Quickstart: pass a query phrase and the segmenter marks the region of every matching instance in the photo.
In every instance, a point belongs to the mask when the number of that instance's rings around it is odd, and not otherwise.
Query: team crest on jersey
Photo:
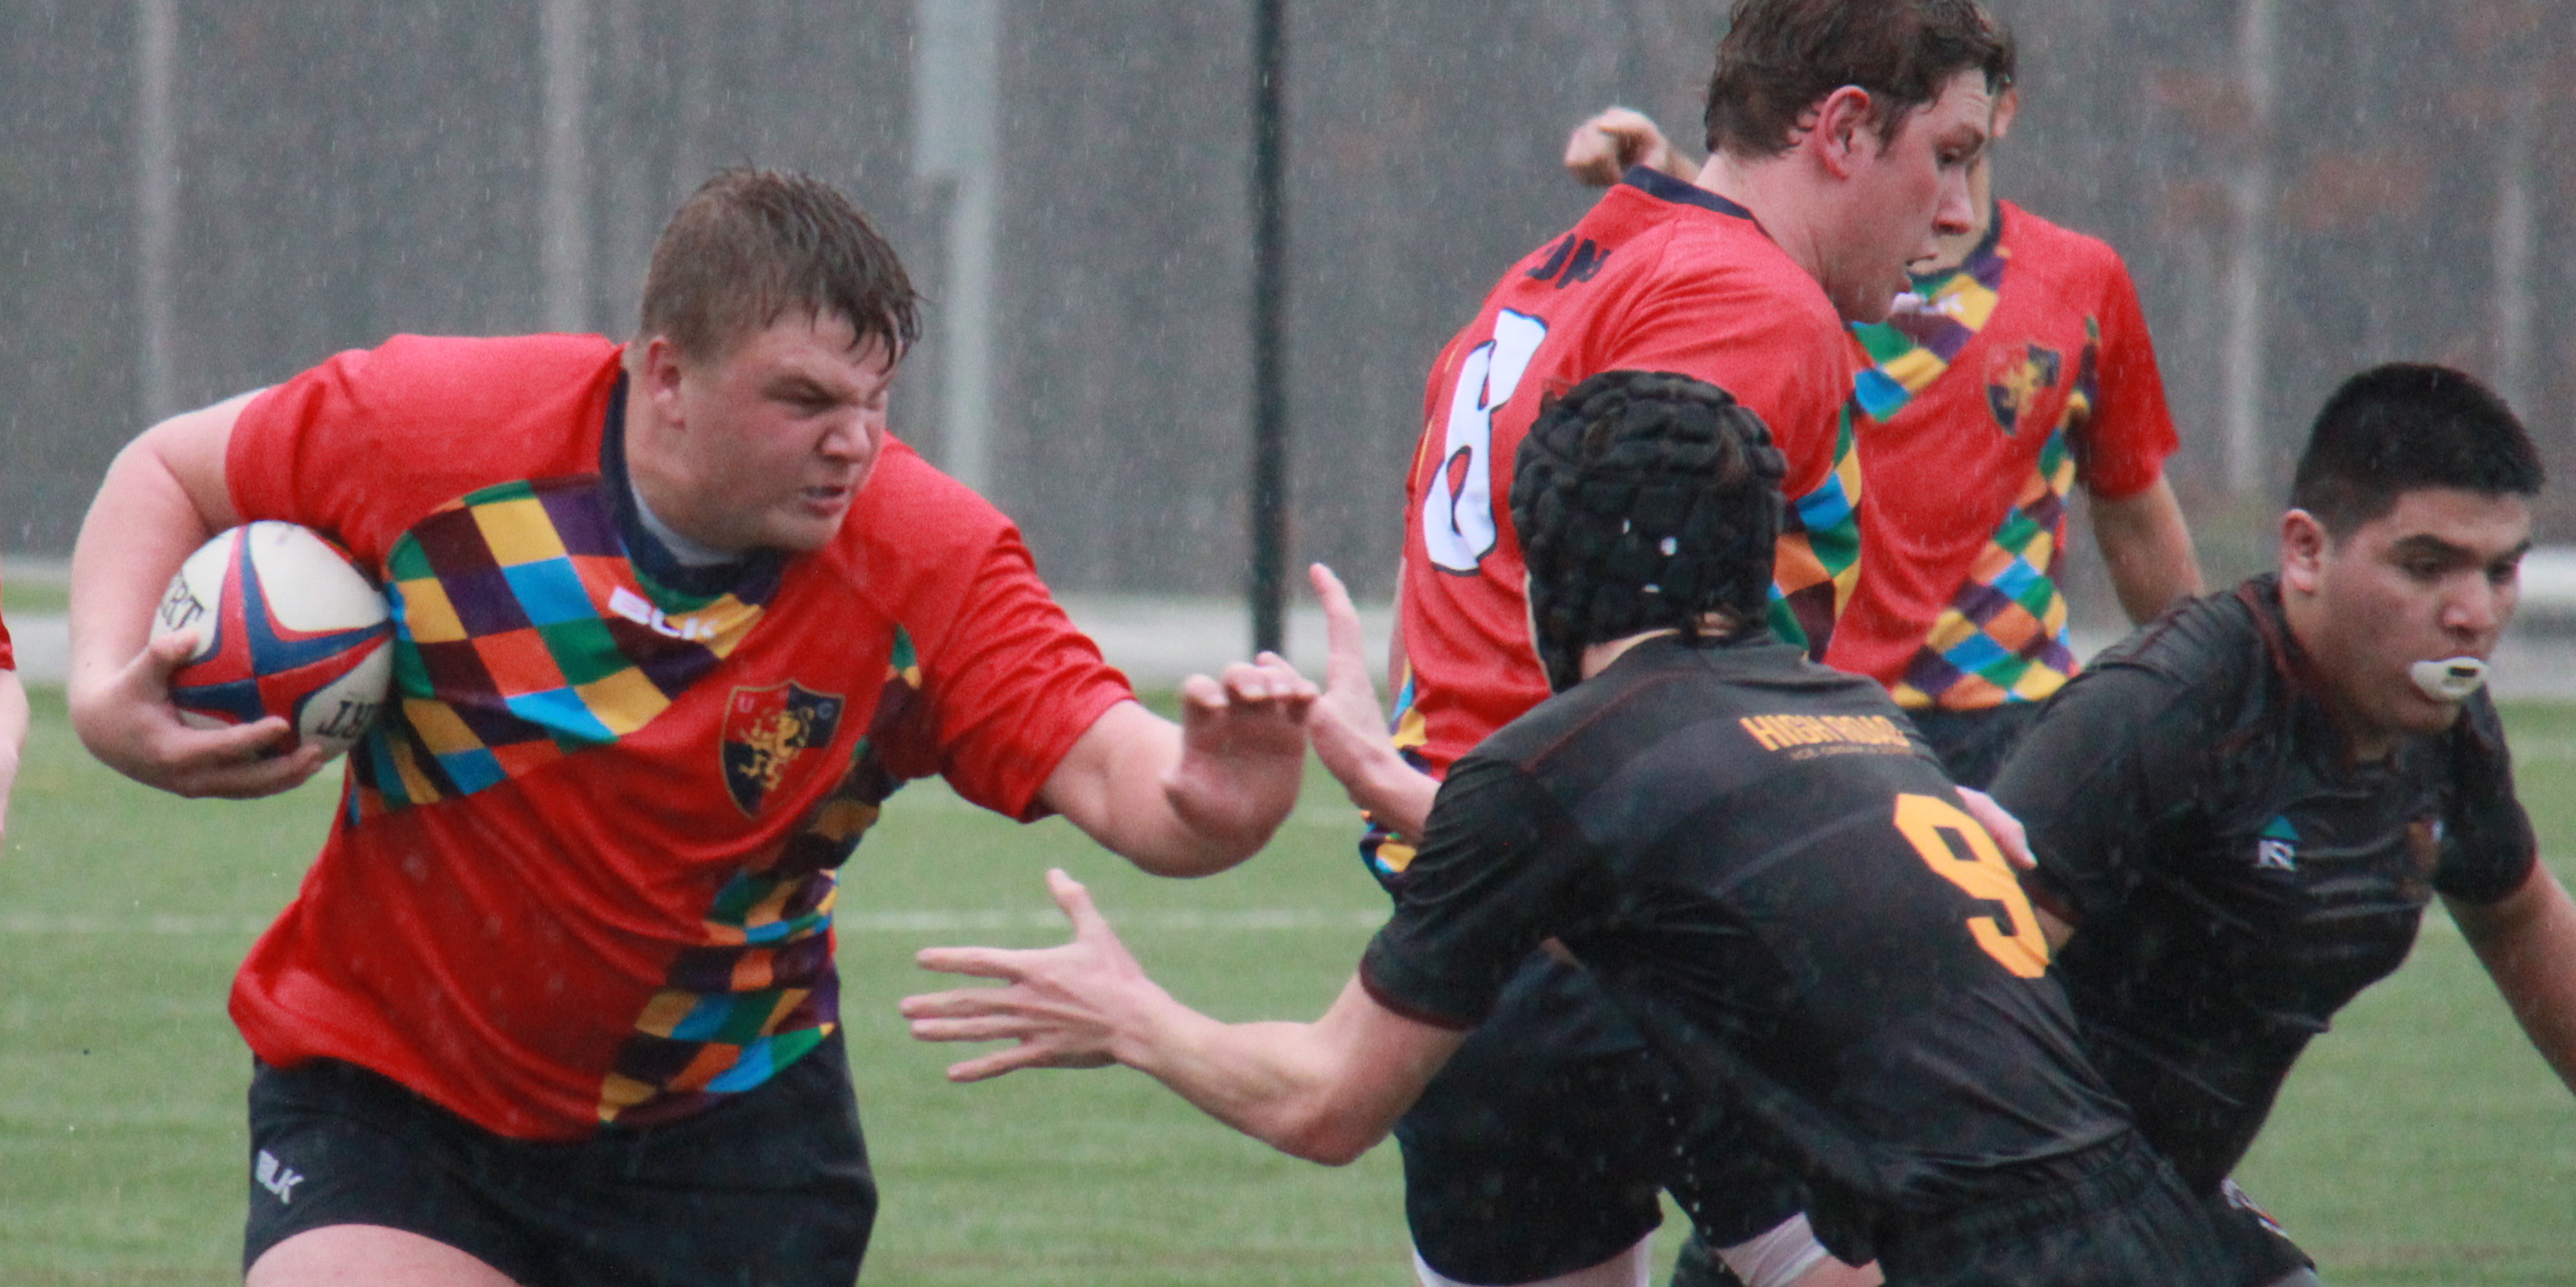
[[[2017,434],[2023,417],[2040,393],[2055,386],[2062,375],[2064,362],[2060,353],[2032,343],[2019,351],[2006,350],[1995,358],[1988,380],[1988,403],[1997,423],[2007,435]]]
[[[747,815],[757,815],[764,801],[785,782],[808,751],[831,744],[846,703],[842,696],[815,692],[791,681],[760,688],[736,688],[728,700],[721,742],[721,758],[726,786],[734,802]]]

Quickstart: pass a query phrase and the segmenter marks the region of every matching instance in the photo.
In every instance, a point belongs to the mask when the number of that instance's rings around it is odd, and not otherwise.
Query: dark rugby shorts
[[[2164,1160],[2130,1134],[2070,1158],[2072,1178],[1897,1230],[1882,1230],[1878,1264],[1892,1287],[2235,1287],[2232,1264],[2207,1204],[2189,1194]]]
[[[327,1059],[285,1069],[257,1066],[249,1093],[251,1182],[243,1268],[281,1242],[308,1229],[357,1224],[395,1228],[455,1247],[527,1287],[842,1287],[857,1280],[877,1202],[838,1032],[762,1086],[695,1116],[651,1127],[607,1127],[589,1141],[558,1143],[514,1140],[484,1131],[373,1071]]]

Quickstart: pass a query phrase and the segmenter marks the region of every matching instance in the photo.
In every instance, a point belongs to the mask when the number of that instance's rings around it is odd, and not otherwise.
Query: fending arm
[[[1126,1065],[1154,1077],[1209,1115],[1284,1152],[1331,1165],[1346,1164],[1380,1141],[1466,1034],[1412,1020],[1380,1005],[1354,977],[1328,1011],[1315,1022],[1224,1024],[1183,1006],[1147,977],[1093,905],[1085,888],[1060,871],[1052,871],[1049,890],[1075,928],[1072,942],[1050,949],[933,948],[918,954],[924,968],[1004,980],[1005,986],[910,996],[900,1006],[916,1039],[932,1041],[1013,1041],[1014,1046],[951,1066],[951,1080],[974,1082],[1026,1068]]]
[[[2536,863],[2521,887],[2497,902],[2485,905],[2446,897],[2446,905],[2533,1044],[2570,1090],[2576,1093],[2576,906],[2565,887],[2546,867]]]
[[[1104,846],[1157,875],[1198,876],[1226,870],[1259,850],[1294,805],[1304,770],[1304,720],[1317,691],[1281,658],[1267,653],[1255,664],[1230,666],[1220,679],[1194,675],[1182,686],[1183,721],[1177,726],[1130,700],[1111,706],[1079,737],[1040,789],[1040,800]]]

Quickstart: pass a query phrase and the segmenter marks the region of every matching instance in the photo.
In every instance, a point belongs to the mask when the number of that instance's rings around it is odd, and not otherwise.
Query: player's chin
[[[773,514],[761,544],[790,553],[810,553],[829,545],[838,535],[846,519],[849,507],[846,498],[836,503],[814,503],[802,499],[784,512]]]

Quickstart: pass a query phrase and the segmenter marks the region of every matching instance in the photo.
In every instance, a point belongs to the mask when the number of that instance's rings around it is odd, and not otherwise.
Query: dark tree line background
[[[2186,443],[2174,473],[2217,572],[2250,567],[2306,417],[2340,376],[2366,362],[2408,356],[2463,364],[2515,395],[2562,477],[2576,464],[2569,335],[2539,312],[2574,286],[2560,245],[2576,211],[2576,153],[2562,144],[2576,13],[2540,0],[2001,0],[2025,43],[2024,116],[2000,160],[1999,191],[2121,248],[2137,274]],[[1026,527],[1049,579],[1069,590],[1218,594],[1241,586],[1248,451],[1250,0],[1002,0],[992,495]],[[397,332],[506,333],[547,324],[542,0],[414,0],[406,5],[316,6],[277,0],[159,0],[175,9],[175,211],[167,263],[167,397],[195,406]],[[1506,263],[1580,214],[1589,199],[1555,169],[1564,132],[1591,109],[1626,101],[1695,142],[1700,89],[1723,16],[1718,0],[1289,0],[1290,348],[1295,558],[1325,558],[1382,592],[1397,551],[1399,479],[1418,428],[1424,367]],[[715,165],[745,162],[803,168],[839,182],[880,218],[940,308],[951,188],[916,178],[911,110],[917,11],[911,0],[586,0],[580,321],[622,334],[652,234],[674,201]],[[138,2],[13,0],[0,33],[0,545],[22,554],[66,551],[98,472],[152,411],[141,363]],[[907,369],[897,432],[942,457],[936,327]],[[2575,513],[2560,487],[2543,506],[2543,537],[2568,537]]]

